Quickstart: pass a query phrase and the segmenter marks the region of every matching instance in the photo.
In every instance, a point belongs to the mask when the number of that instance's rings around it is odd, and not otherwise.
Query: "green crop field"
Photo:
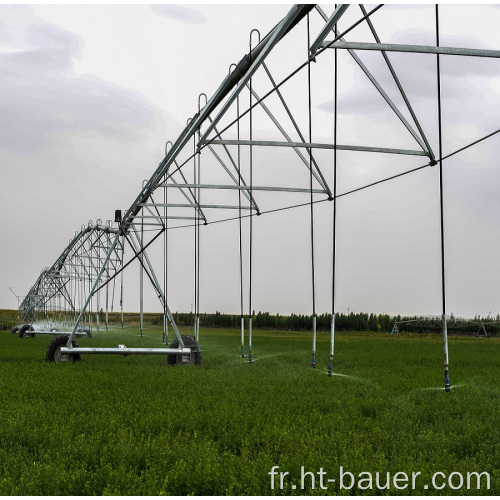
[[[327,377],[328,333],[318,335],[318,368],[311,369],[310,333],[254,332],[254,364],[246,363],[239,355],[239,331],[201,329],[202,366],[168,366],[164,356],[82,356],[81,363],[46,363],[44,354],[51,336],[23,339],[0,330],[0,495],[149,495],[392,494],[500,494],[499,386],[500,339],[450,337],[450,369],[452,392],[444,393],[441,339],[435,335],[394,336],[371,333],[339,333],[336,338],[334,377]],[[162,346],[160,327],[149,327],[141,339],[135,328],[95,333],[93,339],[78,339],[80,346]],[[430,479],[436,472],[451,475],[454,487],[471,472],[487,472],[491,478],[489,491],[483,474],[479,491],[474,478],[471,487],[434,489]],[[387,473],[420,473],[412,490],[411,479],[405,488],[376,489],[375,473],[380,473],[382,487]],[[344,475],[341,489],[340,467],[354,475],[354,485],[349,490],[350,477]],[[304,472],[315,472],[315,490],[311,490],[312,478]],[[279,488],[279,472],[288,472],[283,477],[283,490]],[[277,465],[273,488],[269,472]],[[325,472],[322,490],[317,471]],[[440,475],[437,487],[447,482]]]

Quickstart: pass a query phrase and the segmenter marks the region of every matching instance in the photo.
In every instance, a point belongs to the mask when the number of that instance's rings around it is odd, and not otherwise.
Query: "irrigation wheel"
[[[90,329],[78,329],[76,332],[76,336],[79,337],[88,338],[92,338],[92,333]]]
[[[11,329],[11,333],[14,334],[18,333],[19,329],[19,327],[12,327]]]
[[[178,364],[193,365],[191,364],[201,365],[202,359],[202,353],[199,345],[193,337],[185,335],[181,335],[182,339],[184,343],[185,347],[189,347],[191,350],[191,354],[189,360],[183,359],[183,354],[172,354],[168,355],[167,360],[168,364],[172,366]],[[169,347],[174,349],[179,347],[179,341],[176,337],[176,339],[172,341]]]
[[[62,355],[60,351],[61,347],[66,346],[68,341],[68,336],[64,335],[59,335],[54,338],[50,343],[47,349],[46,354],[46,361],[58,363],[63,361],[76,362],[81,361],[81,356],[77,354]],[[79,347],[78,343],[73,339],[72,344],[73,347]]]
[[[26,324],[19,328],[18,333],[19,337],[22,338],[35,337],[34,329],[31,325],[27,324]]]

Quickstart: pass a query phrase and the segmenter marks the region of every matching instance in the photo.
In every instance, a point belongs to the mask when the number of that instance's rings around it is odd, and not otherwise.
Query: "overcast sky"
[[[22,6],[0,5],[0,191],[3,202],[0,223],[3,233],[0,266],[0,308],[15,308],[18,302],[8,289],[25,296],[43,268],[52,264],[81,225],[97,219],[112,219],[116,208],[126,210],[138,196],[143,180],[150,177],[163,157],[165,141],[174,141],[197,110],[199,93],[204,92],[210,97],[227,74],[229,66],[248,52],[249,32],[256,27],[264,35],[289,11],[290,5],[173,5],[44,5]],[[437,314],[441,312],[438,167],[338,200],[337,280],[336,310],[405,314]],[[500,172],[499,168],[500,136],[496,136],[445,163],[445,197],[447,312],[460,316],[500,314]],[[257,311],[311,313],[309,213],[308,208],[259,217],[255,222],[253,308]],[[500,60],[442,57],[444,155],[500,128]],[[347,53],[340,54],[339,143],[416,149],[415,145]],[[203,228],[201,310],[239,313],[238,225],[232,222]],[[441,45],[500,49],[498,6],[443,6],[441,10]],[[390,54],[437,156],[437,111],[435,95],[435,56]],[[433,44],[434,10],[432,6],[388,6],[373,18],[383,42]],[[339,154],[339,193],[425,163],[419,158]],[[169,233],[170,270],[169,303],[173,311],[188,311],[193,301],[192,230],[176,230]],[[316,209],[316,296],[318,313],[331,311],[331,238],[332,204],[322,203]],[[333,121],[332,74],[317,68],[313,108],[316,142],[332,142],[330,133]],[[360,55],[385,86],[392,80],[375,53]],[[124,308],[138,311],[137,271],[131,270]],[[275,151],[255,160],[276,165],[273,175],[283,170],[287,179],[294,177]],[[146,293],[146,311],[161,310],[151,290]],[[262,140],[270,133],[264,120],[255,130]],[[273,59],[277,75],[287,65]],[[362,31],[347,40],[358,41],[367,35]],[[288,95],[303,95],[292,85]],[[161,247],[153,251],[161,259]]]

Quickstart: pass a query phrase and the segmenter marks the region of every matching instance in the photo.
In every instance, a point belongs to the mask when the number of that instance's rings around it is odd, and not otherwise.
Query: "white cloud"
[[[207,22],[207,20],[203,14],[199,12],[184,6],[178,5],[165,5],[155,4],[150,6],[153,12],[161,16],[167,17],[184,23],[195,24],[202,24]]]

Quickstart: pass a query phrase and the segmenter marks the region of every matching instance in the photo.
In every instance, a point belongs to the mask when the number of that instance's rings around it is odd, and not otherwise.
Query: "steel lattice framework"
[[[57,324],[66,326],[73,326],[87,298],[90,288],[99,276],[98,283],[104,282],[121,267],[123,247],[119,241],[111,253],[112,240],[120,231],[112,226],[111,220],[104,225],[99,219],[96,224],[91,221],[79,231],[75,235],[53,265],[43,270],[37,280],[24,299],[20,306],[21,318],[23,322],[28,322],[36,325],[40,328],[49,328]],[[86,319],[90,324],[91,314]],[[101,304],[97,303],[98,311]]]
[[[285,17],[264,37],[255,29],[250,35],[250,50],[228,73],[212,96],[200,95],[197,110],[177,139],[167,143],[164,157],[125,214],[116,213],[117,228],[90,224],[75,237],[54,264],[42,273],[20,307],[25,321],[33,321],[42,314],[46,318],[57,316],[62,308],[73,316],[74,322],[64,353],[100,352],[96,349],[72,348],[72,340],[96,294],[119,275],[135,259],[141,264],[141,298],[143,275],[149,278],[164,309],[166,321],[164,339],[168,339],[168,325],[172,325],[179,344],[178,353],[185,347],[167,304],[165,276],[157,274],[147,250],[155,241],[167,238],[167,230],[188,225],[194,227],[195,271],[195,341],[199,339],[199,258],[202,226],[229,219],[240,220],[240,256],[242,357],[244,353],[245,318],[248,322],[249,358],[252,362],[252,290],[251,286],[252,252],[252,227],[254,216],[297,206],[310,206],[311,228],[313,311],[313,367],[316,361],[314,234],[314,205],[323,202],[333,202],[335,224],[337,198],[351,193],[338,193],[336,182],[337,151],[358,156],[383,155],[404,159],[411,168],[393,176],[356,189],[352,192],[439,164],[442,214],[442,165],[439,57],[500,58],[500,51],[440,46],[438,12],[436,7],[436,43],[432,45],[383,44],[376,27],[381,4],[369,11],[362,5],[319,6],[312,5],[293,5]],[[363,137],[355,144],[338,142],[337,81],[337,55],[347,51],[354,66],[364,74],[408,138],[403,147],[387,138],[385,145],[373,145]],[[392,61],[393,53],[424,55],[438,62],[436,73],[429,76],[437,80],[436,102],[439,107],[439,141],[431,140],[424,124]],[[314,97],[326,95],[334,102],[334,132],[326,142],[313,141]],[[244,310],[241,252],[241,219],[247,219],[249,224],[249,265],[248,316]],[[396,91],[389,91],[364,61],[364,53],[378,53]],[[444,241],[442,232],[443,306],[441,323],[445,356],[445,380],[449,390],[444,277]],[[333,257],[332,323],[329,376],[332,372],[335,324],[335,232],[334,228]],[[80,280],[87,283],[85,299],[75,303],[75,291]],[[132,250],[132,258],[126,262],[122,259],[125,244]],[[254,161],[259,151],[269,155],[269,161]],[[359,28],[364,29],[361,41],[347,41],[360,33]],[[322,71],[328,72],[329,84],[325,85]],[[430,144],[438,142],[440,150],[434,151]],[[173,353],[172,349],[160,349],[159,353]],[[118,348],[100,351],[122,353]]]
[[[398,334],[402,331],[416,331],[420,332],[424,330],[431,331],[439,331],[442,327],[442,322],[441,318],[435,317],[422,317],[408,320],[395,321],[391,334]],[[451,317],[447,319],[447,329],[462,332],[472,332],[477,336],[482,336],[489,337],[489,334],[486,329],[486,326],[495,324],[495,322],[474,321],[466,318],[461,318]]]

